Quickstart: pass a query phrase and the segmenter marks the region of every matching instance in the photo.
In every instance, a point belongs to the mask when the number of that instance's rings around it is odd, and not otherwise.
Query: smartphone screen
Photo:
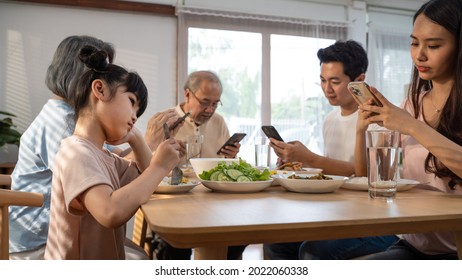
[[[234,146],[234,143],[239,142],[246,136],[246,133],[234,133],[222,146],[217,152],[217,155],[221,154],[221,150],[226,146]]]
[[[268,138],[273,138],[280,141],[285,142],[279,134],[275,127],[270,125],[271,126],[262,126],[262,129],[265,134]]]

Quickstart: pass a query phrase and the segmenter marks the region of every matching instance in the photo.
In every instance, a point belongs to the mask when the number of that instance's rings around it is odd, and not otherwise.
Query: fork
[[[170,184],[173,185],[179,185],[181,182],[183,177],[183,173],[181,169],[177,165],[172,171],[171,181]],[[165,139],[169,139],[170,137],[170,131],[169,127],[167,123],[164,123],[163,126],[164,133]]]

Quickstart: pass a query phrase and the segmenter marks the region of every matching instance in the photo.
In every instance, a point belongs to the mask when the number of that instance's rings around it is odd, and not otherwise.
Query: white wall
[[[116,57],[115,62],[139,73],[147,85],[150,98],[148,108],[139,121],[138,127],[144,130],[148,117],[158,111],[176,104],[176,18],[134,13],[111,12],[107,11],[31,4],[21,4],[9,2],[0,2],[0,110],[5,110],[18,115],[17,124],[22,132],[39,112],[41,108],[51,94],[44,83],[46,70],[51,61],[53,54],[61,40],[70,35],[91,35],[114,44],[116,48]]]
[[[148,14],[110,11],[46,5],[17,3],[10,1],[0,2],[0,110],[6,110],[20,116],[16,121],[20,131],[24,131],[50,96],[49,92],[44,83],[46,69],[59,42],[67,36],[74,34],[82,34],[91,35],[113,43],[116,47],[116,62],[132,70],[136,70],[143,78],[149,89],[150,99],[147,111],[139,120],[138,127],[144,131],[148,117],[160,110],[173,106],[176,102],[177,52],[177,26],[175,17],[159,16]],[[274,0],[236,0],[232,1],[222,0],[141,0],[145,2],[175,5],[177,1],[180,5],[222,10],[241,11],[250,13],[345,22],[350,22],[354,29],[349,36],[365,45],[366,19],[370,22],[399,27],[411,28],[411,15],[394,15],[378,11],[370,12],[368,20],[364,1],[350,1],[349,6],[341,5],[313,3],[302,1]]]

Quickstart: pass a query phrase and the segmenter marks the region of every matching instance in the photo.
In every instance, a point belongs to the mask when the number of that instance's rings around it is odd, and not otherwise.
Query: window
[[[412,60],[410,54],[410,38],[411,30],[402,30],[394,28],[372,25],[369,28],[369,33],[368,54],[370,63],[367,74],[367,81],[373,85],[393,103],[398,106],[402,103],[406,95],[407,90],[406,85],[410,83],[413,66]]]
[[[231,134],[235,132],[245,132],[248,136],[243,140],[239,155],[250,163],[254,163],[254,137],[262,134],[261,124],[271,124],[276,127],[285,141],[298,140],[302,142],[315,152],[322,153],[322,124],[324,117],[332,108],[325,99],[319,84],[319,61],[316,54],[319,49],[332,44],[337,40],[344,40],[347,33],[346,25],[315,22],[295,22],[285,19],[256,18],[240,14],[212,14],[199,10],[187,10],[179,13],[180,31],[179,44],[188,48],[180,51],[180,80],[184,81],[188,73],[198,70],[211,70],[217,73],[223,84],[222,106],[216,111],[225,118]],[[277,162],[274,153],[271,159],[273,165]]]

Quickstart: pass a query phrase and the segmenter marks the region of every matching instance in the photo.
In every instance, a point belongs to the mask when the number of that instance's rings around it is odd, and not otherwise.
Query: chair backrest
[[[28,192],[16,191],[10,190],[0,189],[0,260],[9,260],[9,231],[8,208],[10,205],[17,206],[22,206],[39,207],[43,205],[44,198],[43,194]],[[9,176],[11,175],[3,175],[3,173],[0,177]],[[8,181],[11,182],[11,179]]]
[[[7,174],[0,174],[0,188],[4,186],[9,189],[11,185],[11,176]]]
[[[148,226],[143,213],[139,208],[135,215],[134,224],[133,229],[132,240],[135,244],[144,249],[150,259],[152,259],[152,249],[151,247],[152,233]]]

